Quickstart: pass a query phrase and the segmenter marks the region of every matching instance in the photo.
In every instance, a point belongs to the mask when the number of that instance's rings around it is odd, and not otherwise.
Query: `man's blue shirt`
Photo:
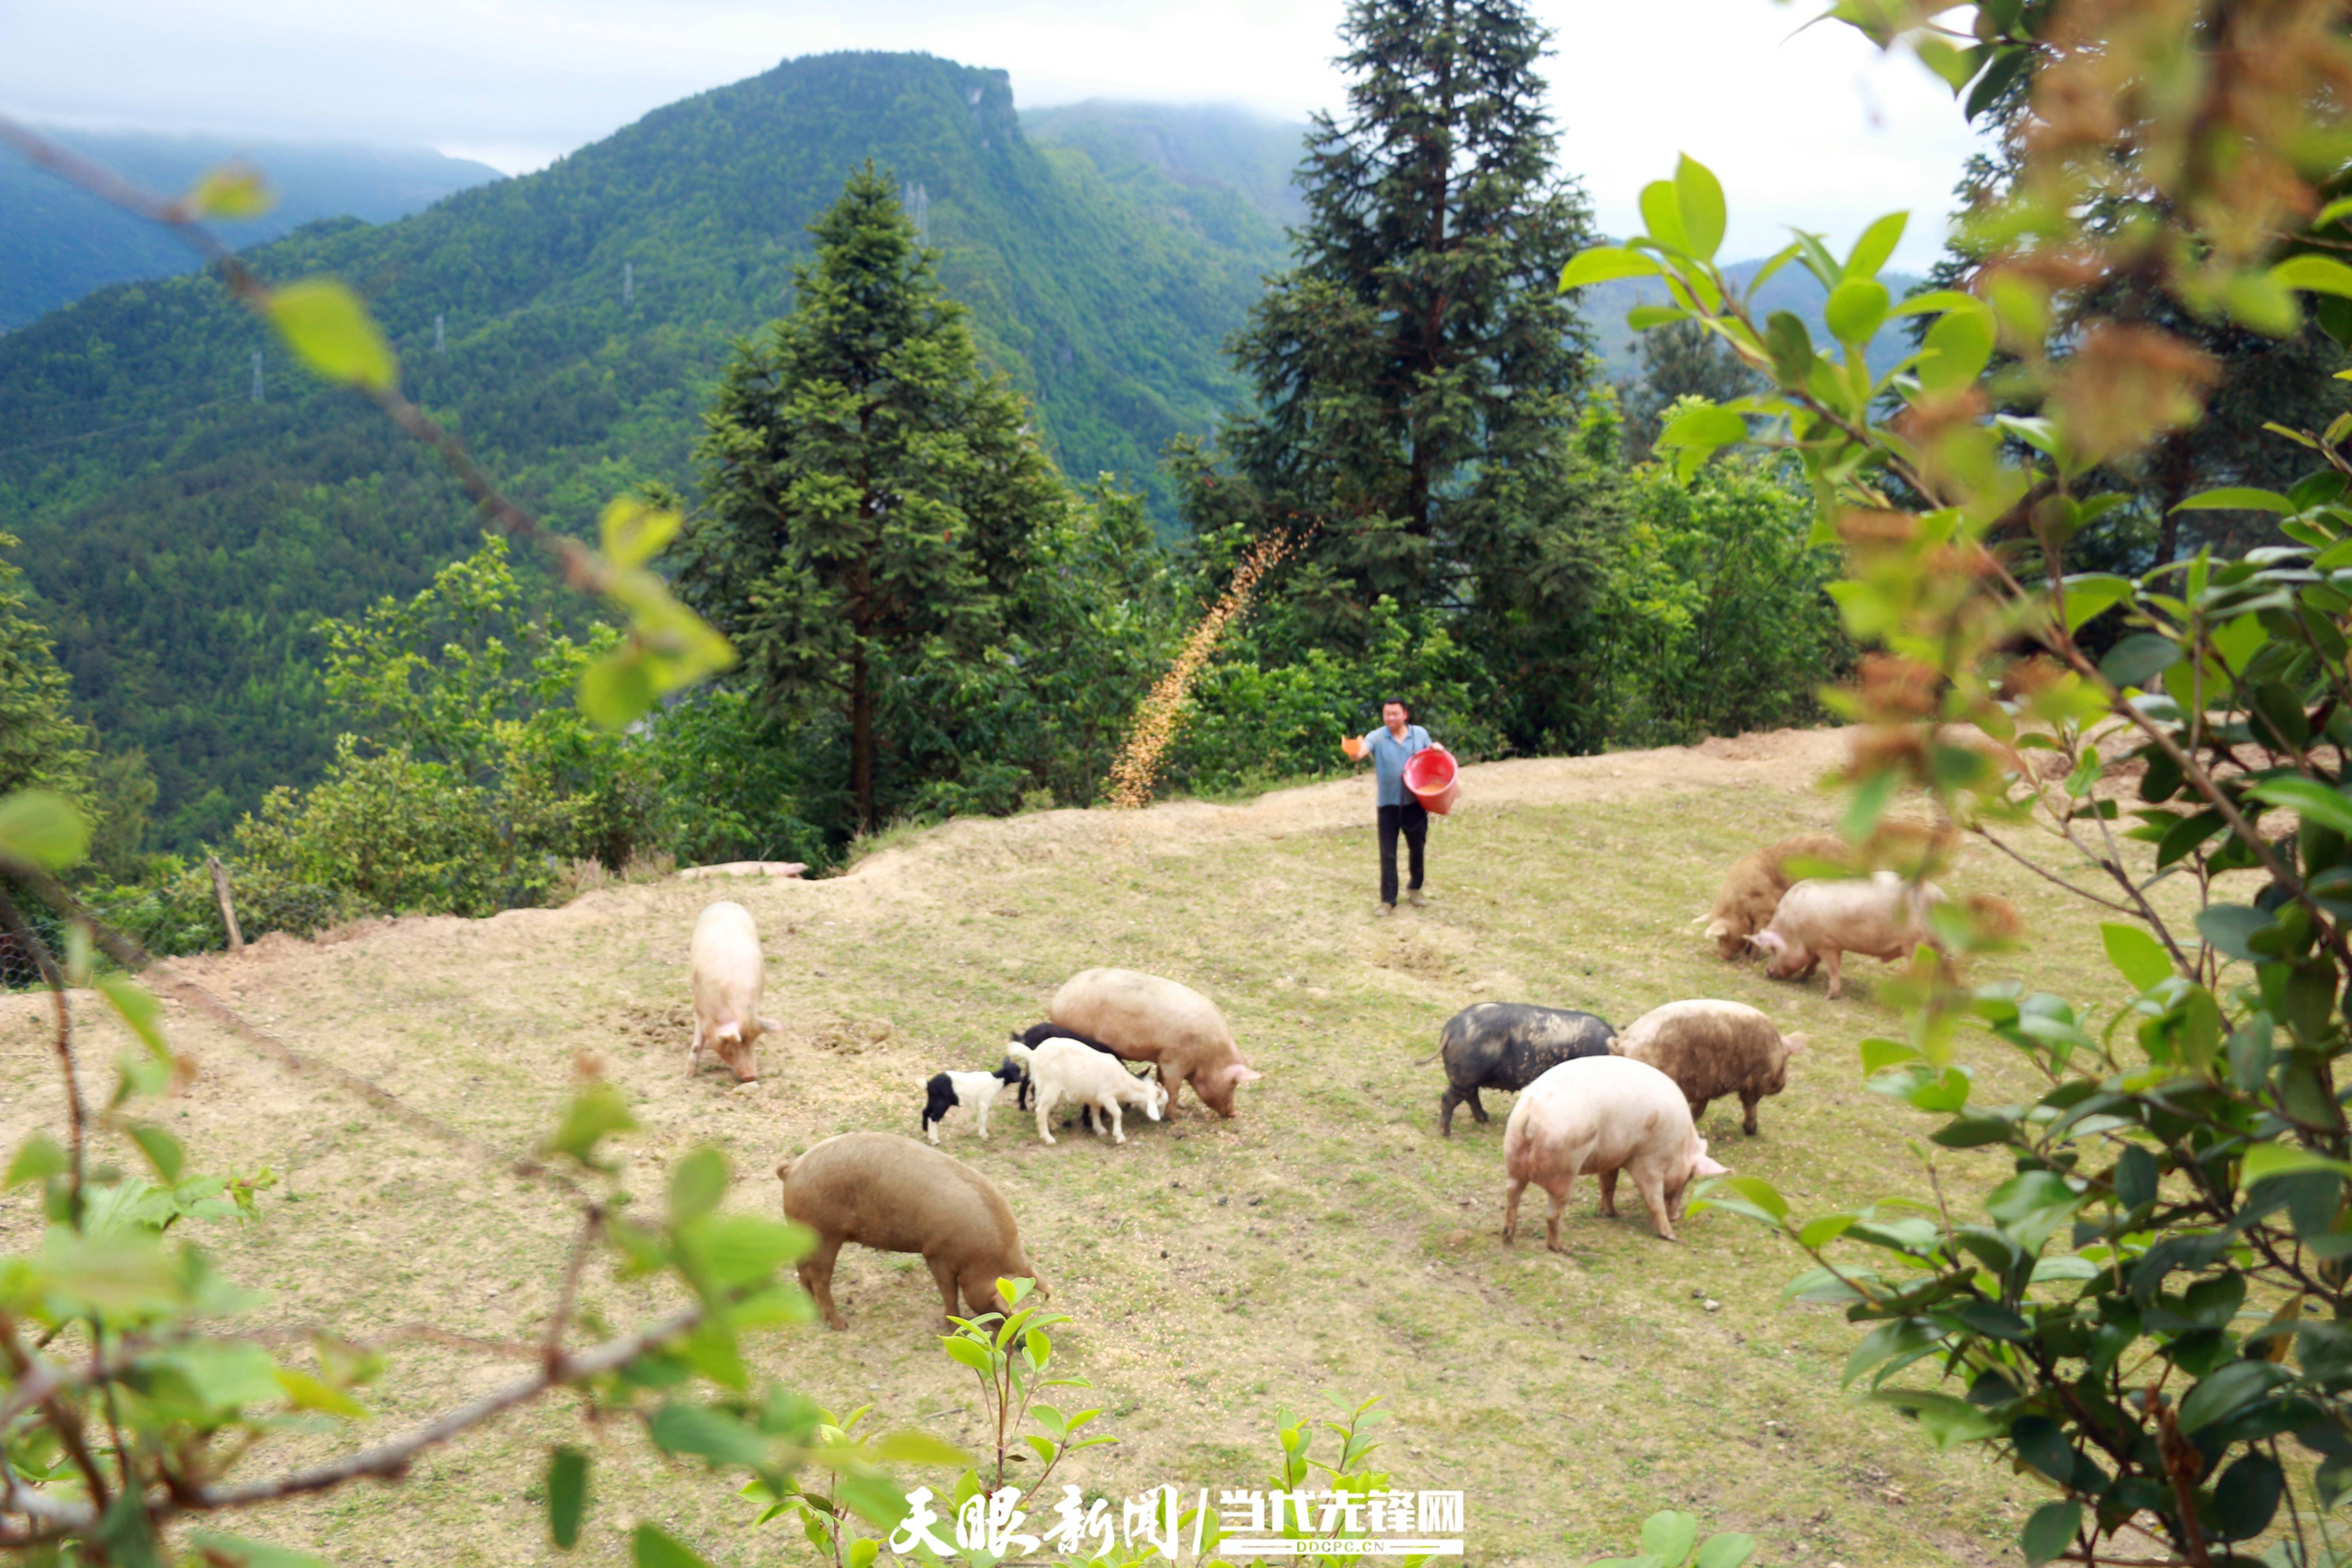
[[[1419,725],[1408,725],[1402,740],[1392,736],[1384,725],[1363,736],[1363,742],[1375,766],[1377,784],[1376,802],[1380,806],[1402,805],[1414,800],[1402,782],[1408,759],[1433,744],[1426,731]]]

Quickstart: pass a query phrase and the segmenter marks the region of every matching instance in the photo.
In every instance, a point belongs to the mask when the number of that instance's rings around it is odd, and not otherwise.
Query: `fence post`
[[[219,909],[227,935],[227,951],[232,954],[240,953],[245,946],[235,913],[228,874],[217,857],[208,857],[208,863]]]

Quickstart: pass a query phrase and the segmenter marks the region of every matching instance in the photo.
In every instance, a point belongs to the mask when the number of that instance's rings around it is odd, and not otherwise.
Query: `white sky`
[[[790,56],[838,48],[919,49],[1011,72],[1017,101],[1030,108],[1096,97],[1237,102],[1287,118],[1338,105],[1345,87],[1330,64],[1344,0],[1006,0],[987,6],[929,0],[0,0],[0,111],[55,122],[430,145],[515,173],[539,166],[673,100],[754,74]],[[1916,269],[1933,258],[1969,136],[1947,89],[1909,58],[1885,59],[1850,29],[1828,24],[1797,31],[1818,6],[1743,0],[1532,0],[1556,35],[1549,75],[1566,165],[1582,174],[1605,230],[1633,228],[1635,194],[1687,150],[1723,177],[1733,208],[1727,258],[1762,254],[1782,244],[1789,224],[1826,231],[1842,243],[1881,211],[1908,207],[1915,217],[1896,263]]]

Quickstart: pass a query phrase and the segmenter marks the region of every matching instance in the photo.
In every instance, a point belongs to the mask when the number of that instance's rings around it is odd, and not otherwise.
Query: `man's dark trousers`
[[[1378,816],[1381,876],[1381,900],[1385,904],[1393,905],[1398,898],[1397,839],[1401,831],[1409,848],[1410,889],[1421,889],[1423,879],[1423,855],[1428,822],[1427,811],[1416,801],[1399,805],[1379,805]]]

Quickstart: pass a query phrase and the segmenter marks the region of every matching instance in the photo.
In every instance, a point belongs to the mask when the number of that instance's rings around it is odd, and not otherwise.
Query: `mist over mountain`
[[[214,135],[66,131],[47,133],[149,190],[184,190],[206,170],[240,159],[265,169],[278,200],[267,215],[215,226],[219,237],[236,249],[265,243],[314,220],[344,216],[382,224],[416,212],[457,191],[503,178],[489,166],[424,149],[242,140]],[[0,331],[14,329],[108,284],[194,271],[198,260],[184,242],[11,155],[0,158]]]

